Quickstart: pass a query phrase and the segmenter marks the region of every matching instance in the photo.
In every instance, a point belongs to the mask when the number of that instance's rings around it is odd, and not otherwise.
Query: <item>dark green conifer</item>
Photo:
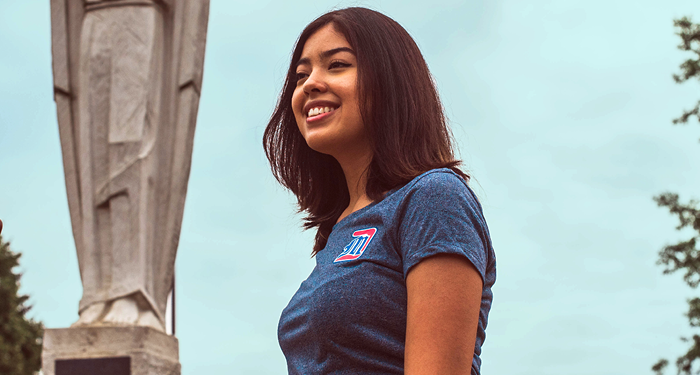
[[[43,329],[43,325],[39,322],[29,319],[26,315],[31,308],[27,303],[29,297],[25,295],[18,295],[19,285],[21,274],[14,272],[14,268],[18,266],[21,254],[11,252],[9,242],[4,242],[0,234],[0,374],[7,375],[32,375],[38,372],[41,366],[41,356]]]

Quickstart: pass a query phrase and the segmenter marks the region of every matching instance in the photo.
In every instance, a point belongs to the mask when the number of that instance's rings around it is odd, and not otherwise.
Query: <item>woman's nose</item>
[[[304,83],[304,92],[308,94],[314,92],[324,92],[328,89],[320,74],[312,73],[306,80]]]

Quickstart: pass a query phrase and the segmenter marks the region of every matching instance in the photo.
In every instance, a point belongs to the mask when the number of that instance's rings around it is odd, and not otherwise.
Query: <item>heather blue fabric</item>
[[[492,298],[491,288],[496,279],[495,256],[481,208],[475,195],[461,178],[449,169],[436,169],[422,174],[403,187],[389,192],[382,201],[373,203],[349,215],[334,226],[325,248],[316,255],[316,265],[282,313],[278,329],[279,342],[287,361],[289,374],[403,374],[407,303],[406,276],[411,268],[427,257],[444,253],[462,255],[474,265],[484,282],[475,351],[471,373],[478,375],[481,363],[480,357]],[[344,258],[357,259],[333,262],[347,250]],[[376,231],[369,239],[373,227]]]

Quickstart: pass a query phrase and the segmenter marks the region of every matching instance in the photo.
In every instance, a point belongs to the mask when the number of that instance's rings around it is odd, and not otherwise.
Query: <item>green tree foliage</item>
[[[12,253],[9,242],[4,242],[0,234],[0,374],[7,375],[32,375],[39,371],[41,364],[41,354],[43,330],[42,324],[26,317],[26,313],[32,308],[26,304],[29,297],[25,295],[18,295],[19,283],[21,275],[12,271],[18,264],[21,254]]]
[[[700,242],[700,209],[696,200],[691,200],[686,203],[681,202],[678,194],[666,192],[653,198],[660,207],[666,207],[672,215],[678,218],[679,222],[676,230],[691,229],[693,233],[689,239],[683,240],[675,244],[665,246],[659,253],[658,265],[665,265],[664,274],[669,274],[680,270],[684,272],[683,279],[691,288],[697,288],[700,283],[700,250],[697,246]],[[680,65],[681,72],[672,76],[677,83],[682,83],[693,78],[700,78],[700,24],[694,24],[689,17],[674,20],[674,24],[679,30],[678,34],[683,41],[677,48],[694,53],[694,58],[689,58]],[[676,360],[678,374],[689,375],[693,374],[693,366],[700,357],[700,335],[694,335],[690,338],[682,338],[682,340],[691,344],[687,352]],[[700,298],[694,298],[688,301],[690,310],[686,313],[691,327],[700,327]],[[700,100],[693,109],[684,112],[680,117],[673,120],[673,124],[685,124],[693,116],[700,121]],[[660,359],[651,369],[658,375],[662,375],[669,362],[665,359]],[[696,374],[700,372],[695,370]]]
[[[689,17],[684,17],[673,21],[675,26],[681,29],[677,34],[681,37],[682,43],[677,47],[681,50],[694,52],[696,58],[689,58],[680,65],[681,73],[673,75],[673,79],[678,83],[682,83],[693,78],[700,78],[700,24],[694,24]],[[690,117],[695,116],[700,122],[700,100],[693,109],[686,111],[679,117],[673,120],[673,124],[683,124],[687,123]]]

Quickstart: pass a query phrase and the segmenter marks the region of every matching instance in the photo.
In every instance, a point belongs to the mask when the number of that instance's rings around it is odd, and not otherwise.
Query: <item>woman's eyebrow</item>
[[[355,53],[351,48],[347,47],[340,47],[336,48],[321,52],[319,55],[320,59],[323,60],[337,53],[342,52],[348,52],[354,55],[355,55]],[[310,59],[307,57],[305,57],[300,59],[296,65],[297,67],[301,65],[310,65]]]

